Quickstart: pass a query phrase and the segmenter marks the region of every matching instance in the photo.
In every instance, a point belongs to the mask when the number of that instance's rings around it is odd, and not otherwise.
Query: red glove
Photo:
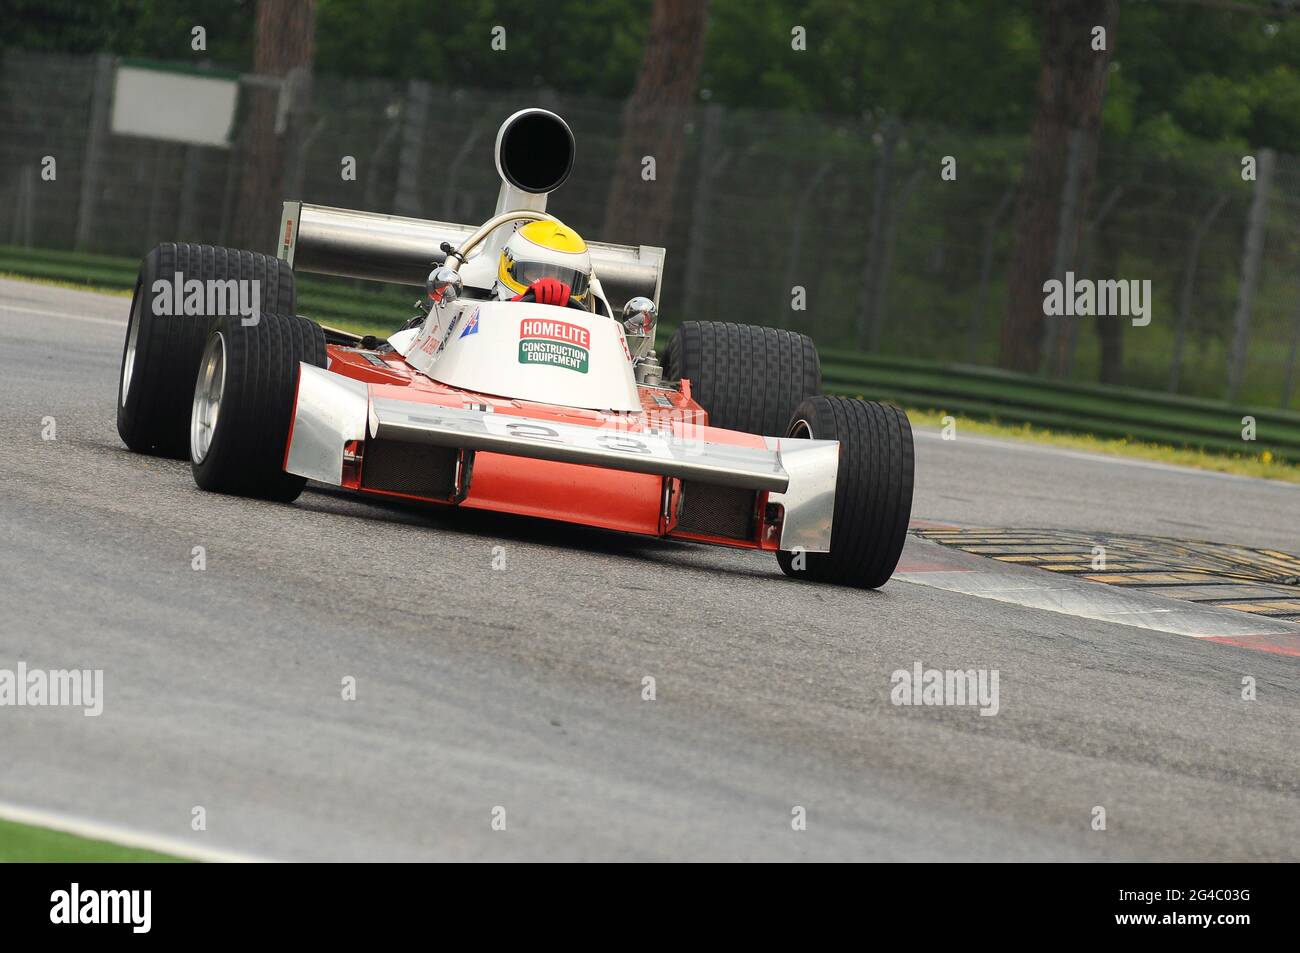
[[[553,277],[539,278],[532,283],[527,291],[516,296],[513,300],[518,302],[531,292],[536,303],[563,307],[567,306],[571,292],[569,285]]]

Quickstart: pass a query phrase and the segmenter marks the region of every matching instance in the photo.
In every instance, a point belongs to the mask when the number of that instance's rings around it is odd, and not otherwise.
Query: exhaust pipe
[[[575,140],[569,125],[555,113],[536,107],[518,111],[503,122],[498,131],[495,149],[496,167],[503,184],[496,213],[523,208],[544,211],[545,196],[563,185],[572,170],[575,153]],[[502,205],[508,197],[514,200],[514,204]],[[540,207],[533,204],[539,197],[541,202]]]

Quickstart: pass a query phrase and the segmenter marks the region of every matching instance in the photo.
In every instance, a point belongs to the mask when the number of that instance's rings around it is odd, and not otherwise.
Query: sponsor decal
[[[562,321],[539,319],[524,319],[520,326],[519,362],[525,364],[541,364],[560,367],[587,374],[589,363],[590,334],[587,329],[578,325]]]
[[[439,343],[435,356],[440,353],[445,348],[448,341],[451,340],[456,331],[460,321],[461,314],[457,313],[452,319],[449,325],[446,335]]]
[[[435,315],[430,314],[426,321],[417,346],[418,350],[430,356],[436,355],[440,339],[439,335],[440,323]]]
[[[479,326],[479,314],[480,308],[476,307],[472,313],[464,329],[459,336],[462,338],[473,334],[477,334]]]

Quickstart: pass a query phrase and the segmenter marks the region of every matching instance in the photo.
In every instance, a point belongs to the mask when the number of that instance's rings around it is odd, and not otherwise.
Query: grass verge
[[[127,863],[186,862],[180,858],[150,851],[82,837],[45,828],[36,827],[0,819],[0,862],[15,863],[64,863],[68,862]]]
[[[0,279],[22,281],[27,283],[67,289],[129,298],[132,293],[130,289],[94,286],[79,282],[68,280],[59,280],[33,276],[26,274],[14,272],[0,271]]]

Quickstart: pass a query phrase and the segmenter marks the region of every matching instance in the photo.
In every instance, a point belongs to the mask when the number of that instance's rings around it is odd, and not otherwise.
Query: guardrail
[[[1255,455],[1267,450],[1277,458],[1300,463],[1300,414],[1138,389],[1037,378],[984,367],[939,364],[917,360],[825,349],[822,353],[824,387],[828,392],[891,400],[907,406],[934,409],[1007,423],[1028,423],[1052,429],[1205,449],[1217,453]],[[1255,441],[1243,440],[1243,417],[1254,417]]]
[[[1267,450],[1276,458],[1300,464],[1300,413],[1136,389],[1040,378],[988,368],[831,349],[822,349],[824,387],[828,393],[856,396],[1013,424],[1026,423],[1050,429],[1197,448],[1224,454],[1257,455]],[[393,328],[413,304],[410,289],[386,285],[370,292],[304,277],[298,279],[300,311],[323,321],[366,332]],[[94,286],[130,290],[134,285],[137,263],[127,258],[0,245],[0,271]],[[1256,440],[1243,441],[1243,417],[1255,418]],[[661,340],[665,344],[674,327],[668,321],[661,325]]]

